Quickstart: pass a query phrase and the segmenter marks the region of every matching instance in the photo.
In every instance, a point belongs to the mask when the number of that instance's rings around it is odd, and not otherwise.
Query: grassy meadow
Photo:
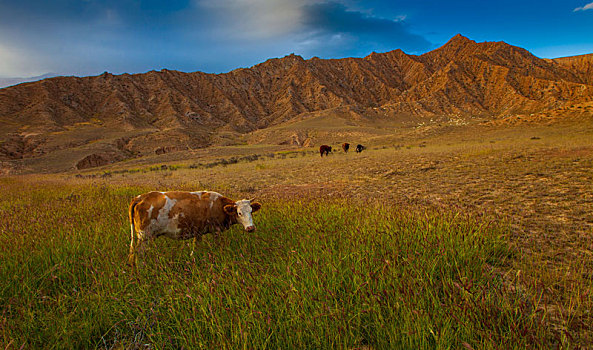
[[[368,150],[360,154],[338,152],[322,159],[312,148],[274,151],[272,146],[235,146],[207,157],[202,150],[188,157],[177,153],[149,161],[140,159],[79,173],[0,177],[0,346],[7,349],[30,348],[236,348],[455,349],[566,348],[590,347],[593,331],[593,195],[593,128],[580,126],[469,130],[458,134],[424,133],[403,140],[391,137],[367,140]],[[253,215],[257,231],[249,235],[236,225],[217,241],[207,235],[190,258],[190,242],[158,239],[150,246],[137,272],[126,265],[130,236],[126,207],[133,196],[149,190],[215,190],[236,199],[256,196],[264,208]]]
[[[217,241],[208,236],[190,259],[190,247],[182,242],[158,239],[146,253],[143,265],[136,273],[125,264],[129,234],[125,207],[132,196],[149,188],[71,185],[64,183],[29,183],[19,180],[2,180],[3,190],[1,194],[0,279],[4,282],[0,294],[2,312],[0,340],[6,348],[123,348],[137,347],[160,348],[385,348],[526,347],[546,336],[537,298],[512,288],[514,281],[493,273],[497,267],[506,265],[512,252],[504,241],[506,227],[453,212],[401,211],[381,205],[362,205],[341,200],[319,202],[297,197],[292,202],[269,201],[255,219],[259,230],[249,235],[236,226]]]

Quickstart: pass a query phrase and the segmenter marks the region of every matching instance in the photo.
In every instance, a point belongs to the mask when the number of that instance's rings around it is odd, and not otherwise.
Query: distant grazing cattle
[[[325,153],[326,157],[328,154],[332,152],[332,147],[327,145],[321,145],[319,149],[319,151],[322,158]]]
[[[151,192],[135,197],[129,205],[129,216],[131,227],[131,239],[129,260],[130,264],[135,265],[137,252],[141,252],[146,241],[161,236],[177,239],[187,239],[194,238],[194,245],[204,234],[211,233],[217,234],[228,229],[236,223],[242,224],[247,232],[255,231],[251,213],[261,209],[261,204],[250,200],[244,200],[234,201],[216,192],[205,191],[191,192],[174,191],[170,192]]]
[[[348,152],[350,145],[349,143],[343,143],[342,146],[342,148],[344,152]]]
[[[359,153],[363,151],[365,148],[366,150],[366,147],[360,144],[359,143],[356,147],[356,148],[355,152]]]

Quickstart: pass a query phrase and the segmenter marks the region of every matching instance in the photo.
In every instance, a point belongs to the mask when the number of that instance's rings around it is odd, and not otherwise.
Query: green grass
[[[205,237],[192,258],[187,243],[159,238],[148,250],[137,273],[125,265],[130,235],[126,216],[128,202],[134,195],[152,189],[148,187],[83,186],[49,182],[28,183],[17,179],[0,179],[0,343],[3,347],[48,348],[138,347],[159,348],[393,348],[522,348],[545,344],[550,334],[541,321],[545,316],[538,307],[539,296],[529,294],[498,273],[513,254],[504,241],[505,228],[482,219],[446,211],[413,211],[367,203],[297,198],[289,202],[265,201],[262,210],[253,216],[258,231],[248,235],[237,226],[225,233],[220,241]]]

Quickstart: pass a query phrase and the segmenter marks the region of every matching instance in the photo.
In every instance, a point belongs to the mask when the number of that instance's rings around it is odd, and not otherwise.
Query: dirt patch
[[[186,148],[188,147],[169,146],[162,146],[157,148],[156,148],[154,152],[156,155],[160,155],[172,152],[180,151],[188,149]]]
[[[108,164],[111,162],[107,157],[106,155],[96,154],[92,154],[85,157],[78,162],[77,161],[76,168],[79,170],[97,167],[99,166],[103,166]]]

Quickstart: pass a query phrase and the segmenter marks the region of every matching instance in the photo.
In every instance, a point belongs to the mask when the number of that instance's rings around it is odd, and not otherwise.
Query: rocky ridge
[[[452,116],[464,118],[479,116],[495,120],[515,115],[541,113],[593,101],[593,55],[541,60],[524,49],[501,42],[477,43],[458,34],[441,47],[422,55],[409,55],[400,50],[372,54],[363,58],[325,59],[314,58],[307,60],[295,55],[271,59],[250,68],[238,69],[224,74],[188,73],[166,70],[137,74],[114,75],[107,73],[92,77],[57,77],[0,89],[0,130],[7,130],[0,135],[0,160],[34,157],[61,150],[84,149],[87,156],[95,152],[90,144],[101,144],[112,152],[119,152],[118,159],[150,153],[205,147],[213,144],[220,133],[244,134],[292,120],[306,113],[349,107],[361,114],[368,110],[380,108],[391,119],[403,115],[419,117]]]

